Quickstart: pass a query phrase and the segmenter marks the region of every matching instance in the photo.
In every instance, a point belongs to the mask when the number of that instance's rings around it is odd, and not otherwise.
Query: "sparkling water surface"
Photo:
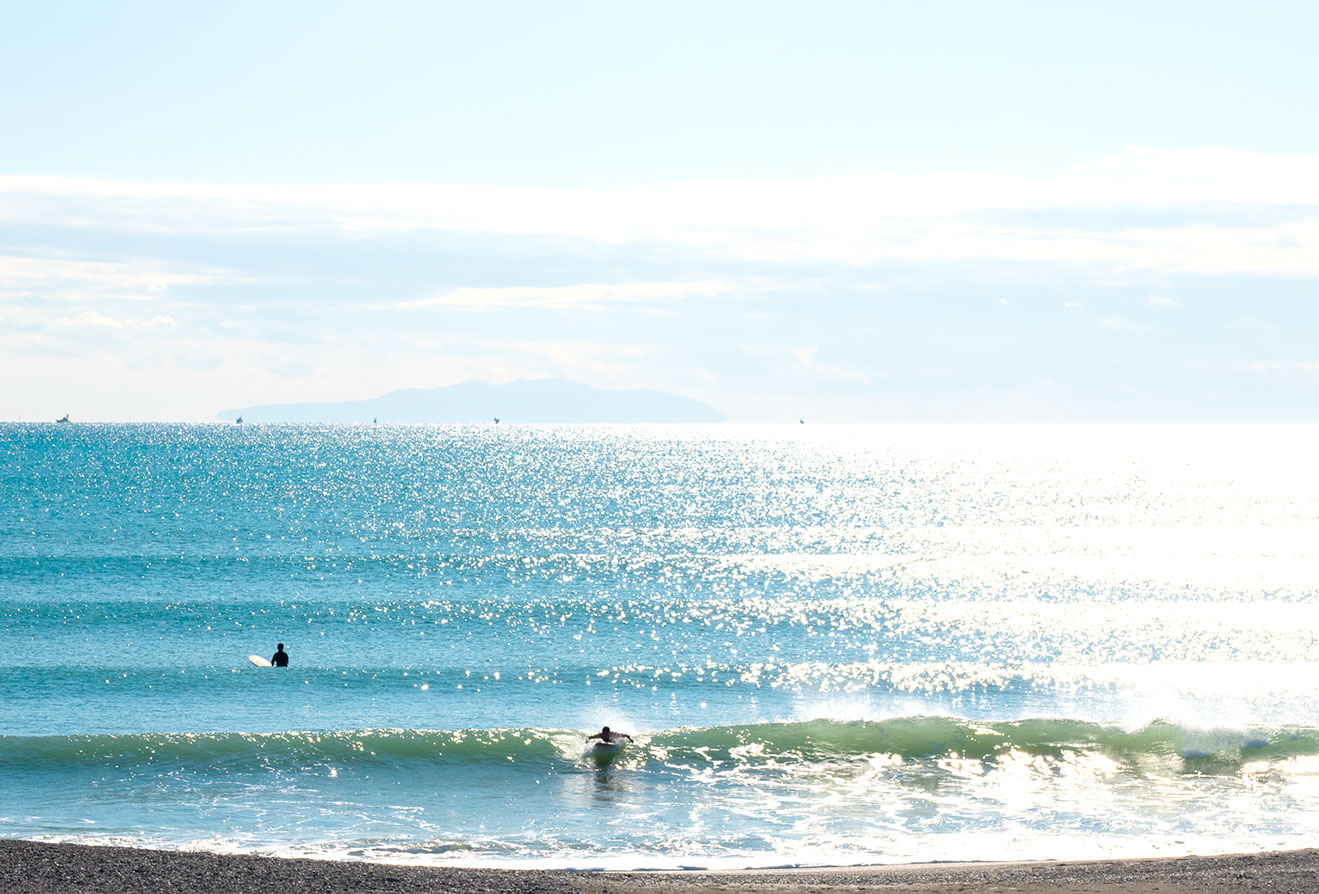
[[[123,426],[5,424],[0,437],[0,836],[440,863],[598,867],[740,866],[1207,852],[1313,844],[1319,829],[1319,428],[1307,426]],[[581,739],[607,722],[638,737],[612,765],[596,767]],[[270,655],[280,640],[293,657],[289,670],[253,668],[248,654]]]

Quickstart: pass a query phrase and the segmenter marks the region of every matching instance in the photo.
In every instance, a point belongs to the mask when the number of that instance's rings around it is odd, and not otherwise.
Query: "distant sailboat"
[[[235,423],[235,424],[239,425],[243,424],[243,418],[241,415],[236,418]]]
[[[373,417],[373,425],[379,424],[378,423],[378,417]]]
[[[57,420],[57,423],[64,424],[71,422],[67,413],[63,417]]]

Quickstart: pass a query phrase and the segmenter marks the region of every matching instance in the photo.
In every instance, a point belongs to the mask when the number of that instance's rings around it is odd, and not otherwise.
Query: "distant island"
[[[498,385],[480,381],[467,381],[452,386],[430,389],[401,389],[376,398],[356,401],[268,405],[237,408],[220,412],[219,419],[249,423],[403,423],[471,423],[476,422],[535,423],[700,423],[724,421],[725,415],[707,404],[674,394],[648,389],[610,390],[598,389],[579,383],[549,378],[518,380]]]

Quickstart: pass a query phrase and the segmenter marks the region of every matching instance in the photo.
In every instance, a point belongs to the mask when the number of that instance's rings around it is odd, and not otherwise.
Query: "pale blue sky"
[[[705,400],[737,420],[1319,420],[1319,160],[1315,6],[1301,3],[1012,3],[614,4],[388,3],[8,4],[0,18],[0,418],[209,419],[221,406],[370,397],[397,388],[550,375],[607,387],[651,387]]]

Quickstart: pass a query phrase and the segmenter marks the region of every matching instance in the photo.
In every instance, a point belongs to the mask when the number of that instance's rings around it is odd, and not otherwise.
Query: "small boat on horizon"
[[[67,412],[63,417],[55,421],[59,424],[66,424],[70,422]]]
[[[235,424],[239,425],[243,424],[243,418],[241,415],[236,418],[235,423]]]

